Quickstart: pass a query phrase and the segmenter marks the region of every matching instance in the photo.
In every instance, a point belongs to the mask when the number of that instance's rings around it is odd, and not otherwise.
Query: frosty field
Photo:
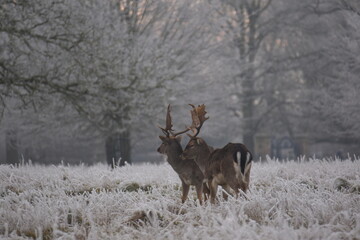
[[[335,160],[304,159],[282,163],[269,159],[261,163],[257,162],[252,166],[249,200],[231,198],[226,202],[219,196],[219,202],[215,206],[207,203],[201,207],[195,200],[195,190],[190,190],[189,199],[185,204],[181,204],[180,179],[168,164],[127,166],[111,171],[106,165],[84,166],[39,166],[24,164],[18,167],[0,165],[0,239],[193,239],[342,239],[360,239],[360,160]]]

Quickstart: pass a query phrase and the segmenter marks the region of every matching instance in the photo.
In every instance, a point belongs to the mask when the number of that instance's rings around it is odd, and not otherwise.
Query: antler
[[[170,133],[172,130],[173,132],[172,128],[173,124],[172,126],[172,120],[170,112],[171,112],[171,105],[169,104],[167,109],[166,120],[166,124],[165,128],[160,127],[159,125],[159,127],[168,138]]]
[[[192,129],[189,127],[188,127],[184,130],[176,133],[172,133],[173,136],[176,136],[184,133]]]
[[[177,133],[173,133],[174,130],[171,128],[173,127],[171,115],[171,108],[170,103],[168,106],[166,118],[166,126],[165,128],[159,127],[168,138],[170,134],[170,133],[174,136],[176,136],[180,134],[182,134],[190,130],[191,128],[189,127],[184,130]]]
[[[192,138],[195,138],[200,132],[200,130],[203,124],[209,117],[205,117],[206,113],[207,113],[205,110],[205,106],[204,104],[200,105],[198,105],[198,107],[193,106],[195,105],[189,104],[193,109],[191,110],[192,124],[190,127],[190,128],[194,133],[194,135],[187,134]]]

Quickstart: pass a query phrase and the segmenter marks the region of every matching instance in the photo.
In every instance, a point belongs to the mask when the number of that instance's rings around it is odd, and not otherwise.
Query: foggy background
[[[199,134],[212,146],[221,147],[229,142],[243,142],[257,158],[267,155],[281,159],[294,158],[301,155],[332,156],[343,157],[360,153],[360,3],[356,0],[194,0],[16,0],[1,0],[0,8],[0,163],[16,163],[30,160],[39,163],[95,163],[113,159],[136,163],[145,161],[158,162],[163,158],[155,151],[160,144],[158,136],[162,134],[157,125],[165,126],[166,105],[171,104],[175,132],[191,124],[189,102],[196,105],[205,103],[209,118]],[[182,143],[189,141],[185,135]]]

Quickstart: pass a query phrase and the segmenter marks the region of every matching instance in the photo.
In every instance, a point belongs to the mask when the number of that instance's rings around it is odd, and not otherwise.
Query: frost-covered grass
[[[180,200],[181,192],[180,181],[169,165],[135,165],[116,169],[112,172],[106,165],[67,167],[69,166],[43,166],[23,165],[19,167],[0,165],[0,239],[26,239],[30,238],[49,239],[287,239],[360,239],[360,160],[335,161],[311,159],[282,163],[270,160],[263,163],[254,163],[251,174],[249,200],[231,198],[227,201],[222,200],[219,192],[219,204],[213,205],[206,203],[202,207],[195,200],[195,191],[191,190],[188,201],[182,205]]]

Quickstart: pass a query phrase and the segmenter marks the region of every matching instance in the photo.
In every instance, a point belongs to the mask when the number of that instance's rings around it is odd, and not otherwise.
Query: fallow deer
[[[215,199],[218,185],[222,185],[225,191],[229,192],[229,188],[233,189],[238,197],[240,188],[245,194],[249,187],[250,175],[252,163],[252,155],[245,145],[238,143],[229,143],[221,149],[214,150],[210,155],[205,168],[205,177],[208,181],[210,192],[211,203],[215,203]]]
[[[194,160],[205,175],[205,179],[207,179],[210,190],[211,203],[214,203],[218,185],[221,185],[226,192],[231,195],[230,188],[232,188],[235,192],[237,196],[240,188],[245,193],[249,186],[250,174],[252,157],[245,145],[238,143],[229,143],[223,148],[214,150],[201,138],[197,137],[203,124],[208,118],[204,117],[206,113],[205,109],[205,105],[200,105],[196,108],[192,105],[193,109],[191,113],[193,121],[191,128],[195,135],[188,135],[191,138],[182,155],[182,158],[194,159]],[[227,194],[223,194],[225,199],[227,198]]]
[[[191,110],[192,124],[190,127],[194,134],[193,135],[187,134],[190,138],[189,142],[186,146],[184,151],[181,156],[182,159],[193,159],[199,167],[205,176],[205,167],[211,152],[214,151],[212,147],[207,145],[207,144],[201,137],[197,137],[204,122],[209,119],[209,117],[205,117],[206,113],[204,104],[197,107],[191,104],[189,104],[193,109]]]
[[[182,185],[182,203],[184,203],[187,198],[190,187],[190,185],[194,185],[195,187],[200,204],[202,204],[202,192],[206,196],[209,192],[209,190],[204,182],[204,175],[196,163],[191,159],[186,162],[179,158],[183,151],[181,144],[181,136],[177,136],[186,132],[191,129],[188,128],[183,131],[177,133],[173,133],[172,127],[171,112],[171,108],[169,104],[167,111],[166,120],[166,127],[164,128],[160,127],[160,128],[166,136],[159,136],[162,142],[160,146],[157,150],[158,152],[167,156],[167,160],[174,170],[178,175],[181,181]]]

